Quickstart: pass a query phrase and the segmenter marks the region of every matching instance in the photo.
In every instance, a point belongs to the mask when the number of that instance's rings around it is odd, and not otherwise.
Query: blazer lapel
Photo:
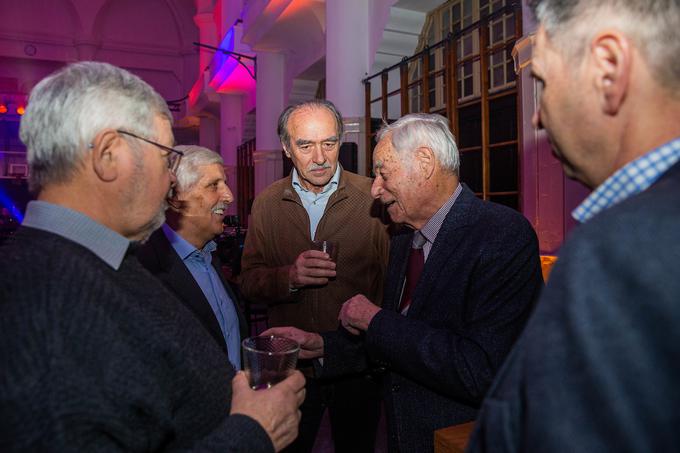
[[[412,230],[403,227],[403,230],[392,237],[390,248],[390,255],[389,266],[384,291],[383,308],[389,309],[394,311],[398,310],[408,262],[408,257],[410,250],[413,234]]]
[[[223,350],[226,351],[226,343],[217,319],[208,301],[188,269],[172,247],[162,231],[158,230],[159,235],[155,238],[154,245],[158,254],[161,271],[157,276],[178,295],[180,299],[197,317]]]
[[[451,255],[455,253],[459,244],[466,238],[466,227],[474,223],[479,213],[479,209],[483,202],[474,195],[467,187],[463,185],[463,190],[447,215],[438,233],[419,280],[408,312],[408,316],[413,316],[418,314],[429,297],[441,272],[455,272],[455,269],[451,269],[450,263],[452,262]]]

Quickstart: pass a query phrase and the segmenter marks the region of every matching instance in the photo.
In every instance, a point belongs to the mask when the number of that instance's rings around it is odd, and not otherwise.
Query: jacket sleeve
[[[323,365],[315,364],[315,373],[317,378],[335,378],[365,371],[368,367],[368,361],[364,346],[363,336],[356,336],[349,333],[344,328],[339,328],[338,330],[321,334],[324,342],[324,354]]]
[[[502,231],[496,231],[481,246],[482,250],[467,281],[460,282],[453,277],[448,286],[460,284],[465,288],[449,288],[443,293],[438,293],[425,303],[436,304],[443,320],[447,317],[443,310],[464,310],[466,320],[458,325],[433,325],[432,320],[402,315],[392,310],[381,310],[373,319],[366,334],[366,345],[370,358],[396,372],[425,386],[450,397],[475,404],[481,401],[495,374],[524,325],[542,285],[542,281],[536,236],[527,222],[515,222],[515,229],[510,224]]]
[[[265,217],[265,209],[260,200],[256,199],[252,206],[251,218],[246,236],[241,264],[241,274],[239,278],[241,292],[249,301],[264,303],[273,303],[285,301],[292,299],[289,283],[289,273],[290,265],[271,267],[266,260],[265,253],[267,242],[275,239],[266,237],[263,228],[267,221]]]

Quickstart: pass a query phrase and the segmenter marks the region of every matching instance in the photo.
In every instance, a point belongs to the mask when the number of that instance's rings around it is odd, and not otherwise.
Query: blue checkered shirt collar
[[[680,138],[676,138],[629,163],[620,169],[611,176],[584,200],[572,213],[573,218],[582,223],[586,222],[599,213],[619,203],[624,200],[645,190],[655,182],[671,167],[680,160]]]

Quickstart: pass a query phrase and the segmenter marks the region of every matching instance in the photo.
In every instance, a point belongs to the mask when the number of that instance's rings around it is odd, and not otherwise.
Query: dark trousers
[[[311,453],[322,419],[324,410],[328,407],[335,453],[374,453],[376,434],[380,413],[380,386],[371,376],[359,376],[328,381],[321,381],[307,377],[305,400],[301,406],[302,415],[298,438],[282,453]]]

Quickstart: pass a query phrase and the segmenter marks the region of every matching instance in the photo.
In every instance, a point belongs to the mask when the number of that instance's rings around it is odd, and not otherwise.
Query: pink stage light
[[[208,84],[216,91],[222,93],[247,92],[255,88],[255,82],[246,69],[237,61],[236,56],[231,56],[221,52],[216,52],[211,63],[211,78]],[[225,36],[219,47],[228,51],[233,51],[234,47],[234,30],[232,26]],[[247,64],[247,60],[242,60],[244,64]],[[251,72],[255,69],[250,67]]]

